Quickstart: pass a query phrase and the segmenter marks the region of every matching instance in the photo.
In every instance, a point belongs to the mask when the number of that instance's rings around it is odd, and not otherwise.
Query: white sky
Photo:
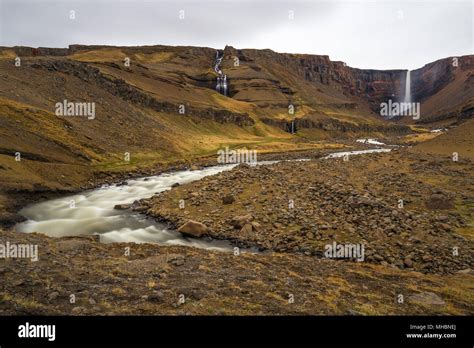
[[[7,46],[22,45],[27,46],[66,47],[70,44],[147,45],[159,44],[203,46],[221,48],[228,44],[238,48],[268,48],[280,52],[319,54],[329,55],[332,60],[342,60],[352,67],[379,69],[415,69],[435,60],[446,57],[473,54],[473,4],[472,0],[428,1],[317,1],[224,0],[218,1],[109,0],[84,0],[80,1],[58,0],[0,0],[0,45]],[[75,11],[75,20],[69,18],[71,9]],[[180,10],[184,10],[184,19],[179,19]],[[294,18],[290,20],[289,11],[293,11]]]

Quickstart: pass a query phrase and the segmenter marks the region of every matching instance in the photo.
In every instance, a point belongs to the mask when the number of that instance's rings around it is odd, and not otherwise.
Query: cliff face
[[[293,104],[298,111],[296,116],[305,117],[300,111],[305,107],[311,107],[310,113],[316,112],[323,115],[340,111],[355,110],[358,114],[359,119],[369,118],[373,121],[379,113],[381,103],[389,101],[404,101],[406,70],[380,70],[351,68],[342,62],[331,61],[327,55],[313,55],[278,53],[270,50],[236,49],[227,45],[223,51],[224,57],[222,66],[229,79],[229,96],[236,100],[253,103],[262,108],[284,113],[289,104]],[[411,72],[411,81],[412,101],[422,103],[422,116],[419,122],[423,123],[452,118],[468,118],[472,116],[472,98],[474,63],[473,56],[445,58],[428,64]],[[195,64],[199,73],[186,73],[187,81],[199,87],[214,89],[216,76],[209,70],[215,57],[215,49],[200,47],[174,47],[164,46],[122,47],[71,45],[67,48],[50,48],[12,47],[15,54],[22,57],[70,57],[81,56],[90,52],[103,52],[113,49],[120,50],[123,57],[141,55],[145,56],[168,55],[175,57],[175,64],[187,65]],[[244,120],[239,115],[236,119],[238,124],[252,125],[251,119]],[[149,74],[149,70],[140,74]]]
[[[254,87],[273,91],[274,107],[288,105],[300,97],[305,105],[313,105],[313,111],[322,112],[335,106],[339,109],[348,109],[350,105],[357,105],[359,114],[367,113],[363,110],[366,106],[372,113],[379,114],[381,103],[390,100],[401,103],[404,99],[407,70],[377,70],[352,68],[342,62],[332,61],[324,55],[282,54],[267,50],[236,50],[232,48],[225,48],[230,60],[238,56],[240,61],[252,67],[253,71],[246,76],[239,72],[232,76],[234,70],[231,65],[227,66],[233,79],[234,95],[245,95],[245,100],[252,100],[251,95],[248,90]],[[421,103],[422,109],[420,123],[426,123],[446,119],[459,119],[472,117],[473,112],[474,56],[463,56],[446,58],[433,62],[411,72],[411,101]],[[265,106],[269,106],[257,98],[253,100]],[[402,122],[411,122],[406,119]],[[241,81],[247,79],[246,83]]]
[[[421,103],[422,109],[422,117],[419,123],[424,123],[439,122],[448,124],[460,122],[473,116],[474,112],[474,56],[463,56],[461,57],[452,57],[439,60],[426,65],[421,68],[411,72],[412,82],[412,99]]]
[[[453,58],[446,58],[428,64],[421,68],[411,72],[412,84],[412,94],[414,99],[417,100],[422,101],[438,92],[455,79],[455,75],[457,70],[465,71],[474,69],[474,63],[471,56],[463,56],[465,57]]]
[[[216,98],[215,86],[217,76],[213,69],[216,49],[202,47],[178,47],[164,46],[124,47],[71,45],[67,48],[36,48],[26,47],[0,48],[0,57],[21,57],[26,66],[42,71],[39,75],[54,77],[53,81],[62,81],[65,75],[81,80],[77,85],[79,89],[87,89],[93,85],[101,90],[143,109],[179,116],[178,107],[184,104],[188,116],[224,124],[229,123],[244,127],[255,125],[258,119],[283,129],[288,121],[296,118],[299,127],[327,128],[320,125],[345,124],[349,126],[336,127],[343,131],[389,128],[386,120],[379,116],[380,104],[389,100],[403,101],[405,90],[406,70],[377,70],[352,68],[342,62],[332,61],[325,55],[314,55],[279,53],[270,50],[238,49],[228,46],[223,50],[222,68],[228,79],[229,98],[222,97]],[[453,58],[442,59],[411,72],[412,90],[412,101],[422,103],[421,122],[472,117],[473,76],[474,66],[472,56],[458,57],[455,65]],[[43,100],[51,99],[51,91],[45,90],[41,93]],[[131,67],[124,66],[125,58],[131,58]],[[407,119],[401,122],[414,122]]]
[[[344,62],[331,62],[328,56],[308,56],[303,58],[299,58],[299,63],[302,68],[301,72],[306,80],[328,85],[340,85],[345,95],[355,96],[367,100],[372,110],[379,111],[380,103],[391,98],[399,99],[403,90],[406,71],[402,70],[375,70],[359,69],[348,67]]]

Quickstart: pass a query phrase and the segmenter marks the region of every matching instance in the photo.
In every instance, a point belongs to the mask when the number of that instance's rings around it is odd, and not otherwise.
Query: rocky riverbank
[[[472,217],[473,191],[472,178],[473,162],[464,159],[454,162],[448,157],[413,154],[407,149],[400,148],[389,153],[354,156],[344,159],[322,159],[322,152],[268,155],[265,160],[307,157],[309,161],[287,161],[261,166],[240,165],[232,170],[188,184],[174,186],[171,190],[141,201],[135,208],[177,228],[192,220],[204,226],[202,238],[229,239],[236,246],[257,248],[265,252],[251,253],[239,248],[227,253],[187,247],[128,243],[101,244],[94,236],[52,238],[39,234],[0,230],[0,244],[38,246],[38,261],[3,256],[0,273],[6,281],[0,284],[0,314],[131,315],[229,315],[306,314],[323,315],[440,314],[467,315],[473,313]],[[333,242],[365,245],[364,261],[336,260],[324,256],[324,246]],[[127,179],[105,176],[114,181]],[[196,230],[192,228],[186,232],[191,235]]]
[[[474,246],[467,233],[472,235],[472,206],[474,199],[472,176],[468,175],[474,168],[473,163],[467,160],[453,162],[450,158],[414,155],[403,148],[390,153],[353,156],[346,162],[342,159],[281,162],[277,164],[251,167],[243,164],[232,170],[188,184],[174,187],[172,190],[142,201],[141,210],[189,235],[231,240],[238,246],[288,253],[294,253],[324,257],[325,246],[334,242],[342,244],[360,244],[365,246],[365,262],[401,269],[410,269],[425,273],[452,273],[472,268]],[[190,220],[205,225],[192,229],[185,225]]]
[[[157,175],[167,172],[171,172],[190,169],[195,169],[218,165],[217,156],[207,156],[194,158],[187,160],[180,160],[160,163],[152,165],[138,167],[130,170],[125,167],[114,170],[108,170],[96,168],[83,168],[75,177],[66,171],[62,177],[69,180],[63,183],[59,182],[54,183],[46,182],[36,185],[17,185],[14,187],[0,186],[0,227],[8,229],[25,219],[17,213],[26,205],[36,202],[72,194],[79,192],[96,188],[106,184],[126,183],[127,180],[134,178]],[[277,152],[259,153],[259,159],[264,160],[275,160],[305,158],[318,158],[331,151],[330,149],[323,149],[319,151],[315,150],[307,150],[288,152]]]

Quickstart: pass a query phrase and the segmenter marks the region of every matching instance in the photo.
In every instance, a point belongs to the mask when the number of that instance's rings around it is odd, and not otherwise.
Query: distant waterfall
[[[405,94],[404,96],[403,103],[400,108],[400,112],[402,115],[410,111],[411,107],[411,77],[410,70],[407,70],[405,81]]]
[[[297,131],[295,119],[294,118],[291,122],[286,124],[287,130],[290,134],[295,134]]]
[[[221,57],[219,54],[219,51],[216,51],[216,58],[214,66],[214,71],[219,75],[217,78],[216,89],[219,93],[225,95],[223,96],[227,96],[228,87],[226,74],[225,76],[225,73],[224,75],[220,67],[221,63],[222,63],[223,55],[223,53]]]
[[[408,70],[406,76],[405,87],[405,91],[404,102],[406,103],[410,103],[411,101],[411,79],[410,70]]]

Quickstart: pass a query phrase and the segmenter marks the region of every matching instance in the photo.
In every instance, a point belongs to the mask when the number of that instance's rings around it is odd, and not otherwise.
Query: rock
[[[232,219],[230,223],[234,228],[241,228],[246,224],[251,223],[251,221],[253,218],[251,214],[246,214],[248,215],[236,216],[233,218]]]
[[[255,221],[251,222],[251,224],[254,230],[258,230],[261,226],[261,224]]]
[[[149,294],[148,299],[149,301],[158,302],[162,301],[164,294],[160,291],[154,291],[150,296]]]
[[[190,170],[195,171],[195,170],[199,170],[199,167],[196,165],[191,165],[190,168]]]
[[[252,232],[252,225],[248,223],[249,224],[245,224],[240,231],[240,233],[247,234]]]
[[[409,258],[405,258],[404,261],[404,265],[408,268],[412,268],[413,266],[413,261]]]
[[[185,261],[185,257],[183,255],[175,254],[177,255],[173,254],[171,255],[175,255],[173,257],[169,256],[168,261],[169,263],[173,265],[178,266],[184,265]]]
[[[416,294],[409,297],[408,300],[410,302],[428,306],[436,305],[439,306],[443,306],[445,305],[445,301],[437,295],[435,293],[429,292],[425,292],[417,294]]]
[[[374,260],[379,261],[379,262],[384,260],[384,259],[381,255],[377,254],[376,254],[373,256]]]
[[[52,301],[58,298],[60,294],[58,293],[60,292],[55,292],[57,291],[50,293],[48,296],[48,300],[51,301]]]
[[[200,237],[206,233],[208,229],[207,226],[199,222],[193,220],[189,220],[179,228],[178,231],[183,234],[188,236],[195,237],[199,238]]]
[[[225,204],[232,204],[235,200],[235,198],[230,194],[227,195],[223,197],[222,198],[222,203]]]
[[[432,194],[428,200],[427,199],[426,204],[427,208],[434,210],[439,210],[452,209],[454,206],[453,200],[450,198],[442,194],[436,193],[437,194]]]
[[[170,186],[173,188],[180,186],[180,184],[179,183],[175,183]]]
[[[72,310],[72,313],[78,315],[76,314],[81,314],[83,312],[83,308],[78,306],[76,308],[75,306]]]
[[[119,210],[126,210],[131,208],[131,204],[118,204],[114,206],[114,209]]]

